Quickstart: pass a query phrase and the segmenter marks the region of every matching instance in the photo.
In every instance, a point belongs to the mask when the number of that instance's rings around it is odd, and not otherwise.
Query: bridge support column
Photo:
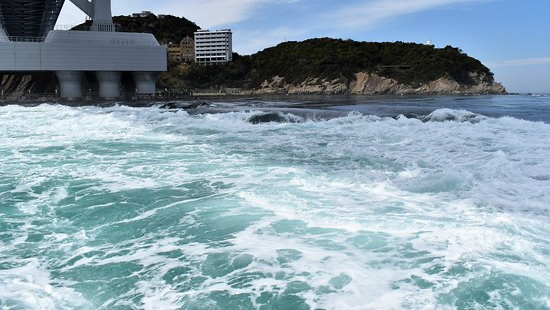
[[[121,72],[105,71],[99,71],[95,73],[99,83],[99,94],[102,99],[116,99],[120,97],[120,92],[121,76],[122,76]]]
[[[83,76],[84,76],[83,72],[77,71],[57,71],[56,73],[60,86],[60,92],[61,98],[69,100],[76,100],[82,98],[82,86]]]
[[[152,72],[134,72],[133,75],[136,86],[137,93],[138,95],[145,94],[154,94],[156,89],[156,81],[158,73]]]

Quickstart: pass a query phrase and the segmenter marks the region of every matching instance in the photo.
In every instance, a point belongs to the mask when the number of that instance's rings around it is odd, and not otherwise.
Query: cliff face
[[[51,94],[55,92],[56,86],[56,81],[55,74],[51,73],[37,73],[35,74],[16,74],[12,75],[8,74],[4,75],[0,75],[0,89],[5,99],[16,100],[24,98],[31,94],[35,95],[38,94]]]
[[[449,77],[443,77],[433,81],[416,86],[409,85],[401,83],[393,79],[384,77],[366,72],[360,72],[355,74],[355,78],[348,82],[341,79],[330,80],[310,77],[300,84],[287,83],[283,77],[277,76],[273,77],[270,81],[264,81],[260,87],[251,90],[247,93],[258,94],[327,94],[382,95],[413,95],[417,94],[424,95],[458,94],[478,95],[489,94],[506,94],[506,90],[501,84],[497,83],[489,82],[486,77],[471,73],[471,77],[476,81],[473,85],[462,84]]]
[[[393,79],[366,72],[359,72],[349,81],[341,79],[324,79],[316,77],[310,77],[299,83],[288,83],[283,77],[275,76],[270,80],[265,80],[259,87],[249,88],[244,85],[232,88],[230,94],[235,95],[261,95],[278,94],[305,95],[309,94],[326,95],[344,94],[359,95],[444,95],[448,94],[481,95],[493,94],[497,95],[506,94],[505,88],[499,83],[488,82],[486,78],[471,74],[476,81],[473,85],[462,84],[448,77],[443,77],[422,85],[414,86],[401,83]],[[36,75],[4,75],[1,79],[1,88],[6,99],[17,100],[26,98],[28,94],[52,94],[56,88],[56,79],[54,74],[45,73]],[[170,87],[170,85],[163,85],[163,87]],[[220,94],[225,93],[221,90]],[[227,88],[222,86],[221,89]]]

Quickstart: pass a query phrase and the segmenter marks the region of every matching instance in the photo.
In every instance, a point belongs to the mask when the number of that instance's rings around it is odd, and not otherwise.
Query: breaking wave
[[[0,287],[0,308],[85,309],[530,309],[550,309],[550,143],[550,125],[511,118],[490,118],[465,111],[442,109],[420,118],[366,116],[355,112],[343,117],[325,119],[280,112],[251,111],[196,115],[156,107],[139,109],[119,106],[107,108],[44,105],[26,108],[17,106],[0,107]]]

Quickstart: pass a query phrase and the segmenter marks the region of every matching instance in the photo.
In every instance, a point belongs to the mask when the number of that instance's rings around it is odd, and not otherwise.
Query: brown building
[[[188,62],[196,61],[195,60],[195,43],[194,39],[188,36],[189,37],[184,38],[180,43],[182,55],[182,60]]]
[[[170,61],[179,62],[191,62],[195,61],[195,43],[192,37],[186,37],[178,44],[170,43],[167,45],[168,57]]]

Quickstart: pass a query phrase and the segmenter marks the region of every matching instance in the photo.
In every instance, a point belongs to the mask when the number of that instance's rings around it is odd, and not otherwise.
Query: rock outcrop
[[[25,98],[32,94],[33,95],[37,95],[49,93],[50,94],[55,92],[56,86],[56,79],[54,74],[50,73],[38,73],[34,74],[12,74],[0,75],[0,88],[2,95],[2,99],[17,100]]]
[[[319,95],[333,95],[340,94],[363,95],[471,95],[506,94],[506,90],[501,84],[488,82],[490,80],[480,76],[472,76],[477,83],[471,85],[461,84],[449,77],[443,77],[427,83],[414,86],[401,83],[393,79],[365,72],[358,72],[351,81],[340,79],[329,80],[311,77],[298,84],[288,83],[282,76],[274,76],[271,80],[263,82],[259,87],[251,89],[247,88],[230,88],[222,87],[213,91],[212,95]],[[5,99],[14,100],[26,99],[30,95],[51,94],[55,92],[56,86],[56,80],[54,74],[47,74],[24,75],[4,75],[1,79],[1,88]],[[206,95],[198,91],[196,95]]]
[[[337,94],[370,95],[432,95],[455,94],[475,95],[494,94],[506,94],[506,90],[501,84],[489,82],[486,77],[473,74],[471,76],[476,83],[471,85],[461,84],[449,77],[443,77],[425,84],[415,85],[409,85],[400,83],[393,79],[366,72],[358,72],[352,81],[345,81],[341,79],[330,80],[315,78],[312,77],[297,85],[286,82],[284,78],[279,76],[275,76],[269,81],[264,81],[260,87],[246,92],[256,94],[322,94],[326,95]]]
[[[327,81],[327,80],[316,78],[309,78],[297,85],[286,83],[283,77],[276,76],[270,81],[265,81],[259,88],[252,90],[252,94],[339,94],[348,92],[348,86],[338,80]]]

